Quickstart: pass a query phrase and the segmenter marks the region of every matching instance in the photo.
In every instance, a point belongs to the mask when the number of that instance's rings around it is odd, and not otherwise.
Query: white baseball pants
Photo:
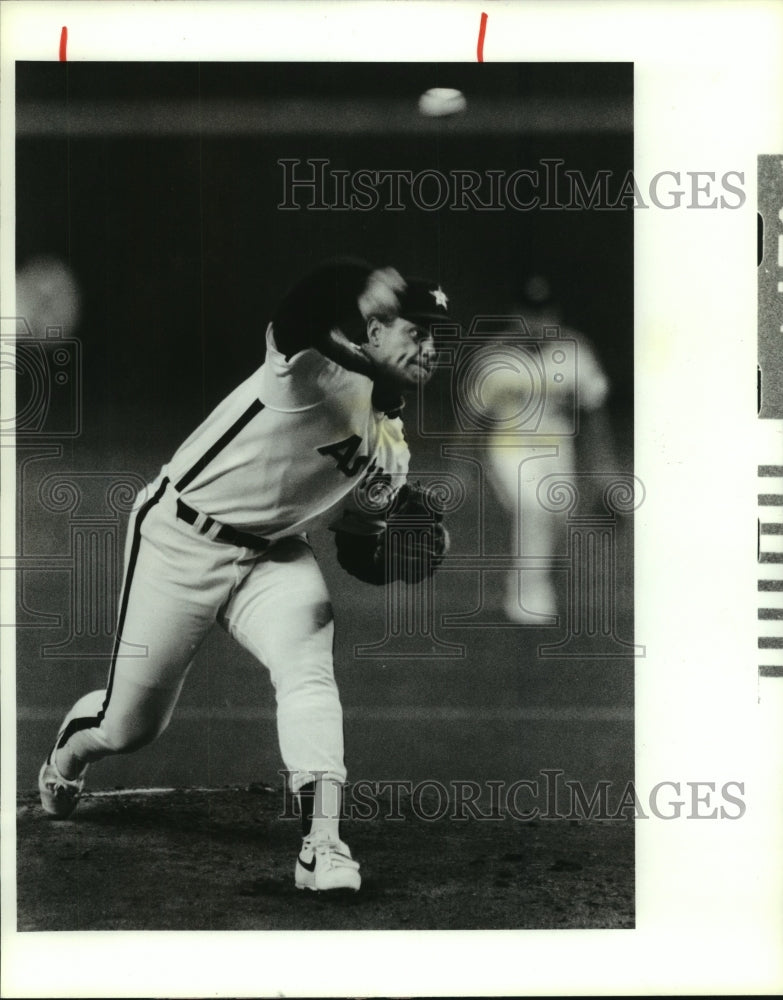
[[[164,480],[155,494],[133,512],[129,524],[117,635],[107,689],[86,694],[69,713],[56,743],[87,763],[108,755],[133,751],[157,738],[169,723],[191,662],[209,629],[217,621],[268,669],[275,692],[279,747],[294,792],[319,774],[344,783],[342,710],[332,668],[333,618],[325,581],[304,536],[285,538],[261,552],[215,540],[177,518],[176,491]]]

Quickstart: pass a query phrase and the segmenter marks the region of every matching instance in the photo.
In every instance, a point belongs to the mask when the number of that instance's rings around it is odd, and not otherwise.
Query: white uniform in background
[[[520,393],[530,391],[530,382],[509,372],[504,378],[501,369],[483,388],[488,417],[499,427],[490,436],[487,450],[489,478],[506,512],[511,530],[512,553],[524,557],[535,557],[542,565],[508,572],[504,605],[506,615],[511,621],[523,624],[550,624],[559,611],[550,559],[565,554],[565,513],[547,510],[537,494],[545,477],[554,475],[566,480],[576,472],[578,411],[595,411],[603,405],[609,390],[609,383],[589,342],[577,331],[561,327],[557,340],[545,341],[542,328],[552,321],[526,318],[532,344],[549,343],[558,353],[558,381],[553,380],[551,370],[545,373],[546,390],[539,402],[521,398]],[[526,423],[514,430],[513,415],[521,411],[537,413],[535,433],[525,433]]]

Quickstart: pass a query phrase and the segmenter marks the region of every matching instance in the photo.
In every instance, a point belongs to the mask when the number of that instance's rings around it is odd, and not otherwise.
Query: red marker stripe
[[[66,53],[67,48],[68,32],[67,27],[63,25],[61,32],[59,52],[59,61],[65,62],[67,58]]]
[[[483,62],[483,50],[486,27],[488,16],[486,13],[482,12],[481,17],[477,48],[477,59],[479,63]]]

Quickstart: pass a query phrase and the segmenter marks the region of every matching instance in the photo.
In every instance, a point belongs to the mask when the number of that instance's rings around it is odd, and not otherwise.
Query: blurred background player
[[[560,609],[553,574],[551,558],[565,553],[567,513],[548,511],[541,503],[537,491],[547,475],[567,479],[579,469],[611,469],[614,462],[612,437],[603,407],[611,388],[593,347],[583,333],[562,324],[562,308],[554,296],[550,278],[534,274],[524,281],[520,295],[510,314],[523,320],[518,333],[533,345],[549,342],[554,328],[558,328],[556,348],[559,352],[557,372],[547,371],[539,384],[524,376],[524,369],[514,370],[514,365],[500,364],[491,378],[485,380],[482,396],[490,429],[487,453],[487,474],[507,515],[513,554],[538,558],[539,566],[508,571],[503,607],[509,620],[521,624],[552,624]],[[535,414],[535,419],[515,420],[520,413]],[[540,399],[529,398],[535,392],[542,394]]]
[[[36,256],[26,261],[16,274],[16,314],[22,322],[17,331],[18,336],[32,336],[38,339],[46,339],[48,331],[63,337],[70,336],[80,319],[80,296],[75,279],[69,267],[61,259],[50,256]]]

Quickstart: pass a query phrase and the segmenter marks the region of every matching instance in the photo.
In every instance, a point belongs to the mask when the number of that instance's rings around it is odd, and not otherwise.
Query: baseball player
[[[550,624],[558,610],[551,561],[565,541],[566,514],[546,510],[538,494],[540,484],[550,475],[569,482],[577,468],[576,412],[598,414],[609,393],[609,382],[588,339],[581,332],[561,325],[561,309],[553,297],[550,281],[542,275],[533,275],[524,283],[518,311],[523,318],[530,343],[548,347],[541,355],[545,370],[540,399],[530,399],[531,383],[502,358],[492,379],[486,379],[483,398],[494,429],[488,441],[488,475],[511,524],[514,549],[524,557],[535,558],[537,565],[512,570],[507,574],[504,608],[507,619],[518,624]],[[610,437],[604,421],[591,438],[592,463],[612,463]],[[535,434],[525,421],[515,424],[515,416],[519,413],[536,415]],[[548,337],[550,330],[560,333],[556,340]],[[588,449],[584,446],[578,450],[586,457]]]
[[[301,807],[303,839],[295,867],[295,886],[316,890],[360,888],[359,866],[340,836],[339,823],[345,770],[341,705],[332,667],[333,617],[326,587],[306,534],[346,500],[347,512],[334,526],[340,565],[360,578],[379,584],[395,578],[418,583],[439,563],[449,543],[446,529],[436,520],[425,533],[427,541],[391,560],[384,539],[390,509],[422,504],[415,487],[405,484],[409,458],[401,417],[402,393],[429,380],[436,357],[430,323],[447,318],[447,298],[438,284],[342,259],[325,264],[298,283],[279,304],[266,331],[266,356],[263,365],[224,399],[184,443],[137,500],[129,522],[117,630],[106,689],[87,693],[67,715],[38,777],[42,808],[54,818],[67,818],[78,804],[89,765],[110,754],[128,753],[154,740],[167,727],[193,658],[210,627],[217,621],[268,669],[275,690],[279,750]]]

